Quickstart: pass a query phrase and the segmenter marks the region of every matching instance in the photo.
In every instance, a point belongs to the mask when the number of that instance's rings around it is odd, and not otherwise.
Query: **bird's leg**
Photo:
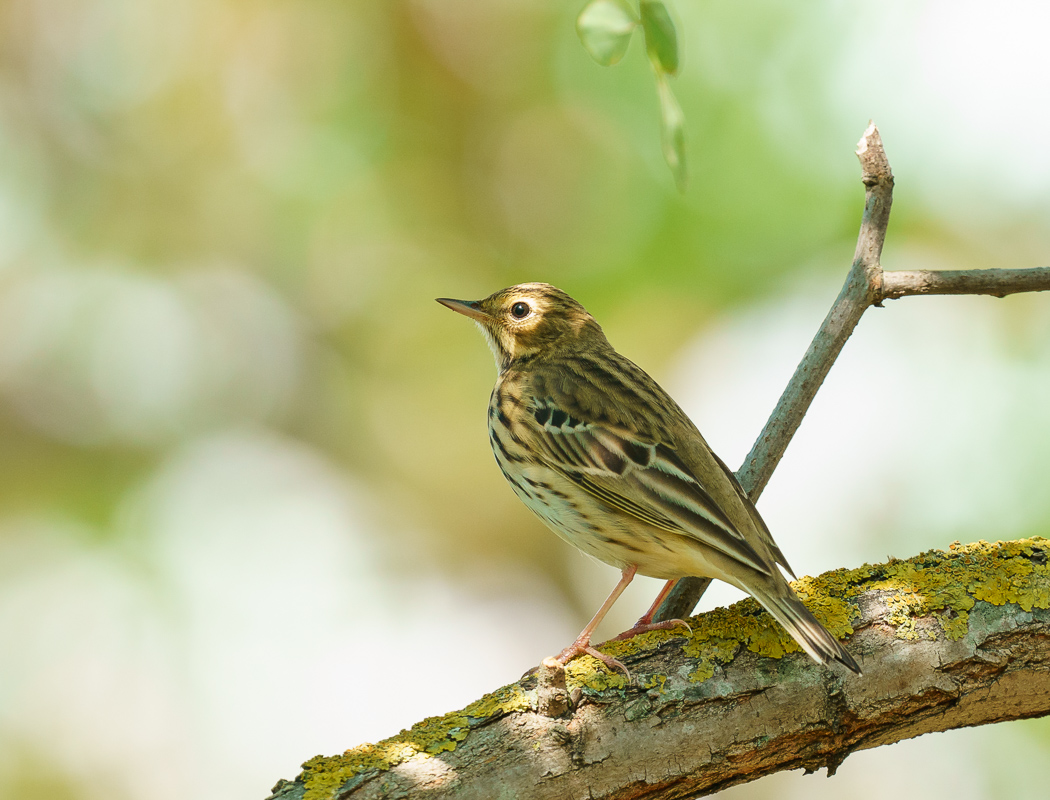
[[[557,660],[564,665],[574,657],[586,653],[600,660],[612,669],[622,669],[630,680],[630,672],[623,664],[616,659],[600,652],[590,644],[591,636],[611,607],[630,583],[637,571],[636,565],[631,565],[622,570],[620,579],[606,600],[573,643],[559,654]]]
[[[649,609],[637,622],[632,628],[614,637],[613,641],[627,639],[637,634],[655,630],[667,630],[680,625],[685,627],[691,634],[691,628],[684,620],[678,619],[669,620],[657,623],[652,622],[653,618],[663,601],[673,588],[678,579],[672,579],[667,581]]]

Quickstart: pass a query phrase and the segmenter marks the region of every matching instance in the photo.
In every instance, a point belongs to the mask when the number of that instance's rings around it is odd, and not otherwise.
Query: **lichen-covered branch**
[[[835,769],[853,751],[887,744],[928,732],[1050,714],[1050,540],[1038,537],[1014,542],[953,545],[947,552],[931,551],[908,560],[833,572],[795,582],[796,589],[821,621],[845,642],[864,670],[863,677],[813,664],[752,599],[693,618],[691,635],[658,631],[602,647],[632,669],[633,684],[588,656],[569,663],[565,689],[548,675],[539,689],[534,677],[486,696],[461,711],[426,720],[384,742],[356,747],[339,756],[311,758],[298,778],[274,788],[279,800],[373,800],[398,797],[486,800],[496,796],[537,798],[666,798],[704,795],[784,769]],[[557,704],[539,694],[559,692]]]

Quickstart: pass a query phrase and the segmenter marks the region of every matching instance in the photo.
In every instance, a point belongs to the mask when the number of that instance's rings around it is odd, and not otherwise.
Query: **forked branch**
[[[1050,290],[1050,268],[937,271],[883,271],[881,257],[890,215],[894,178],[877,127],[871,123],[858,144],[856,153],[861,163],[862,179],[866,189],[865,205],[853,263],[838,297],[815,336],[766,424],[736,476],[752,500],[757,502],[832,366],[865,311],[872,306],[880,306],[883,301],[910,295],[941,294],[983,294],[1001,297],[1014,293]],[[658,621],[687,617],[711,581],[706,578],[687,578],[679,581],[654,618]]]

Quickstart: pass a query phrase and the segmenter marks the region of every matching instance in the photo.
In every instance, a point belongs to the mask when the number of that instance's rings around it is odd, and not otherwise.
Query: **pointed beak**
[[[491,321],[490,316],[481,309],[479,301],[465,301],[446,298],[437,298],[436,301],[441,304],[452,310],[476,321],[483,323]]]

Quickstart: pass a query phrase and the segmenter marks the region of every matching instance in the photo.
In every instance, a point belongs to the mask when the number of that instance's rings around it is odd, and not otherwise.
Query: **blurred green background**
[[[522,0],[340,3],[323,0],[9,0],[0,6],[0,636],[0,798],[259,797],[314,753],[333,753],[467,703],[568,644],[613,584],[615,573],[570,551],[539,525],[505,487],[485,442],[485,407],[495,370],[474,328],[432,302],[437,295],[474,299],[521,280],[548,280],[582,300],[617,346],[675,393],[729,464],[738,466],[835,294],[851,259],[863,198],[853,147],[871,117],[880,125],[898,185],[884,261],[888,269],[1045,266],[1050,220],[1047,8],[1031,1],[995,11],[973,2],[673,4],[684,61],[674,87],[687,119],[689,190],[679,194],[661,156],[657,98],[640,40],[616,68],[600,68],[584,53],[573,28],[580,5]],[[1007,538],[1049,531],[1050,299],[907,299],[865,318],[759,505],[793,564],[808,574],[978,538]],[[1039,797],[1050,729],[1038,722],[940,736],[852,757],[832,782],[781,775],[732,791],[746,797],[886,792],[887,764],[930,797]],[[633,622],[655,590],[645,582],[621,601],[609,628]]]

